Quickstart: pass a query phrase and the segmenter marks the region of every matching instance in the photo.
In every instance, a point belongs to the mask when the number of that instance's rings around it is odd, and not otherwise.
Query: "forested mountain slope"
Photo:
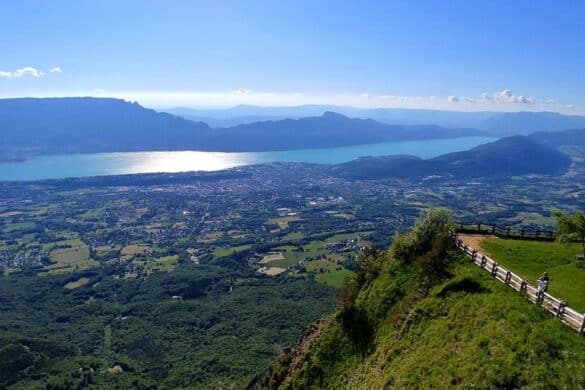
[[[335,173],[344,177],[359,179],[376,179],[392,177],[419,177],[433,175],[451,175],[462,178],[497,176],[506,176],[528,174],[557,174],[565,172],[571,163],[571,159],[561,152],[532,138],[524,136],[512,136],[478,146],[470,150],[445,154],[431,159],[422,159],[411,156],[396,156],[366,157],[336,165],[332,168]]]

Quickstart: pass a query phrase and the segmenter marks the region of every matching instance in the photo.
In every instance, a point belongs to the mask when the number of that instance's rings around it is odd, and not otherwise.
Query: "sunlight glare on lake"
[[[178,152],[144,152],[132,153],[129,157],[128,153],[123,153],[107,154],[111,159],[114,166],[121,170],[117,173],[147,173],[170,172],[203,171],[213,171],[226,169],[244,165],[252,164],[254,161],[253,154],[247,153],[199,152],[201,151],[180,151]]]

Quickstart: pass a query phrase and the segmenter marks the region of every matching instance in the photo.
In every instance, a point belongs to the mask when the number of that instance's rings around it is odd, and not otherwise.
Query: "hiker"
[[[538,280],[538,290],[540,291],[545,292],[548,290],[549,278],[547,272],[544,272],[540,278]]]
[[[537,281],[537,297],[538,301],[542,301],[544,298],[544,294],[547,290],[548,289],[549,279],[548,275],[545,271]]]

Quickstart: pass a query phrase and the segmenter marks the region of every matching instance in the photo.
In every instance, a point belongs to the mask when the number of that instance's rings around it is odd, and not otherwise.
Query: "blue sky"
[[[585,2],[581,1],[339,1],[114,1],[5,1],[0,15],[0,97],[82,95],[117,96],[155,107],[176,106],[227,106],[237,104],[283,105],[313,103],[325,103],[363,106],[416,107],[464,110],[547,110],[583,113],[585,104]]]

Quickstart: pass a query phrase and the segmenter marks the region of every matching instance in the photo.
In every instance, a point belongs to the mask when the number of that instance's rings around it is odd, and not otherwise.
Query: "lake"
[[[493,141],[493,138],[481,137],[464,137],[462,138],[399,142],[392,142],[321,149],[310,149],[286,151],[234,153],[194,151],[143,152],[100,153],[38,156],[24,161],[0,163],[0,181],[53,179],[107,175],[168,172],[205,171],[213,171],[247,165],[271,162],[299,162],[333,164],[349,161],[362,156],[403,155],[407,154],[424,158],[428,158],[451,152],[466,150],[481,144]]]

